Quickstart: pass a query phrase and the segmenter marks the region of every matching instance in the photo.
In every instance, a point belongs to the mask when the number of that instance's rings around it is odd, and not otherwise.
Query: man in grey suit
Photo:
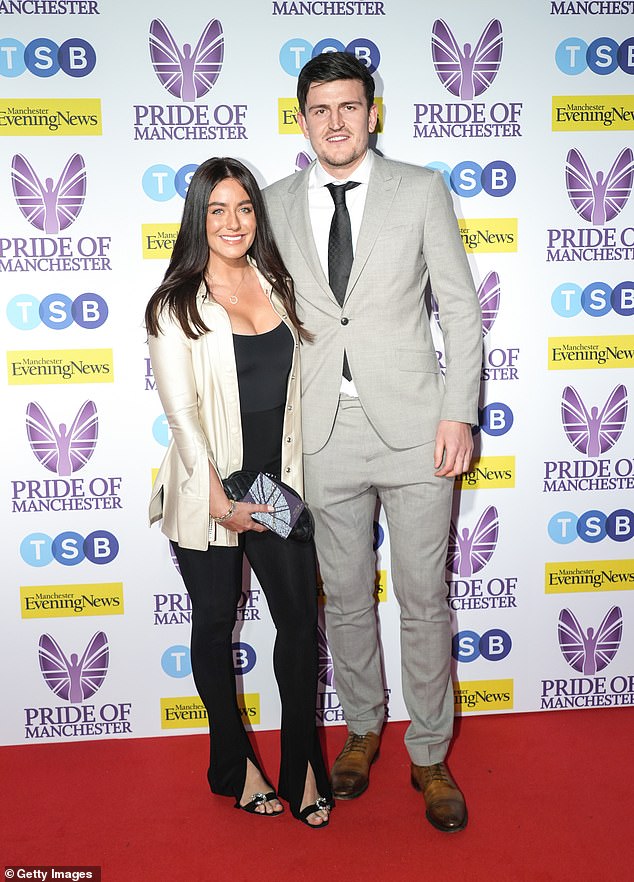
[[[310,167],[265,189],[265,198],[278,245],[295,284],[299,316],[315,340],[301,347],[305,494],[315,516],[317,548],[326,597],[326,623],[337,689],[350,735],[332,769],[333,791],[338,799],[352,799],[365,791],[385,717],[385,699],[374,595],[376,561],[373,549],[373,523],[377,496],[384,508],[389,530],[393,589],[401,610],[402,691],[411,721],[404,739],[411,759],[411,783],[424,794],[427,819],[440,831],[460,831],[467,822],[466,802],[443,761],[453,732],[453,693],[450,673],[451,633],[444,574],[454,477],[469,469],[473,448],[471,425],[476,423],[481,359],[481,313],[449,193],[439,172],[386,160],[367,148],[377,122],[373,78],[364,65],[347,53],[326,53],[309,60],[298,77],[299,123],[318,158]],[[446,377],[442,379],[431,335],[425,292],[429,280],[438,304],[446,357]]]

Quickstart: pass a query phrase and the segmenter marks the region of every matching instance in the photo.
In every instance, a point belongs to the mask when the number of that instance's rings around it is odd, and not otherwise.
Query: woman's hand
[[[249,531],[260,532],[267,531],[268,528],[263,524],[252,518],[252,514],[258,512],[273,513],[274,507],[269,505],[245,503],[246,502],[235,502],[235,506],[234,511],[231,517],[221,521],[217,521],[221,526],[239,534]],[[228,500],[227,509],[230,504]]]

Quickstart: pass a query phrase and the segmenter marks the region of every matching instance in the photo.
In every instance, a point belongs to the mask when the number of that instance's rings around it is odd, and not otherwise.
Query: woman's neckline
[[[280,322],[270,330],[258,333],[252,334],[243,334],[236,332],[232,330],[232,335],[235,337],[262,337],[272,333],[278,329],[283,323],[281,319]]]

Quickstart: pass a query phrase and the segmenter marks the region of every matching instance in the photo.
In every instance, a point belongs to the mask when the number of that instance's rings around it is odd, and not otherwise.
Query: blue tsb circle
[[[26,66],[30,72],[39,77],[43,78],[47,78],[56,74],[60,69],[58,58],[58,47],[56,43],[46,38],[36,38],[27,45],[24,54],[24,58]]]
[[[40,324],[39,305],[38,299],[32,295],[26,294],[22,295],[17,295],[8,302],[6,309],[7,318],[14,327],[23,330],[31,330]]]
[[[570,75],[577,75],[583,72],[587,66],[586,58],[588,45],[585,41],[577,37],[570,37],[560,42],[555,53],[555,60],[558,68],[564,73]]]
[[[176,678],[183,678],[191,675],[191,660],[189,647],[182,645],[174,645],[165,650],[161,658],[161,665],[164,672],[169,676]]]
[[[170,433],[168,422],[164,414],[162,414],[154,420],[152,430],[153,436],[155,439],[161,446],[166,447],[169,445]]]
[[[578,519],[577,515],[569,511],[561,511],[552,516],[548,524],[548,533],[552,541],[561,544],[568,544],[574,541],[578,537],[577,526]]]
[[[252,646],[243,642],[232,643],[234,671],[236,675],[243,675],[250,672],[255,666],[257,659],[256,652]]]
[[[156,164],[147,169],[142,178],[142,187],[147,196],[156,201],[167,201],[173,198],[176,192],[174,181],[174,170],[169,166],[161,164]]]
[[[48,535],[41,533],[33,533],[26,536],[22,541],[20,547],[20,553],[23,560],[29,565],[33,567],[45,567],[53,561],[52,542]]]
[[[84,560],[85,556],[83,546],[83,537],[79,534],[71,531],[67,531],[56,536],[52,544],[53,555],[57,561],[67,566],[75,566]]]
[[[0,41],[0,75],[9,78],[14,78],[20,76],[26,71],[26,67],[24,59],[25,53],[25,46],[18,40],[11,38],[2,38]]]
[[[588,68],[593,72],[599,75],[606,75],[612,73],[617,69],[618,65],[619,44],[613,39],[606,37],[601,37],[592,41],[588,47],[587,56],[587,60]]]
[[[512,427],[514,420],[513,412],[509,406],[501,402],[495,402],[485,406],[480,412],[479,427],[487,434],[494,437],[506,434]]]

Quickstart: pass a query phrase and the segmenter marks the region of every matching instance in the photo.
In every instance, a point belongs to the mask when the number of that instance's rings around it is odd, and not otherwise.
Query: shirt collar
[[[351,174],[349,178],[341,179],[335,178],[326,171],[318,160],[315,164],[311,183],[313,187],[323,187],[330,183],[341,184],[351,179],[362,184],[368,184],[372,168],[374,155],[372,151],[368,149],[364,158],[361,163]]]

